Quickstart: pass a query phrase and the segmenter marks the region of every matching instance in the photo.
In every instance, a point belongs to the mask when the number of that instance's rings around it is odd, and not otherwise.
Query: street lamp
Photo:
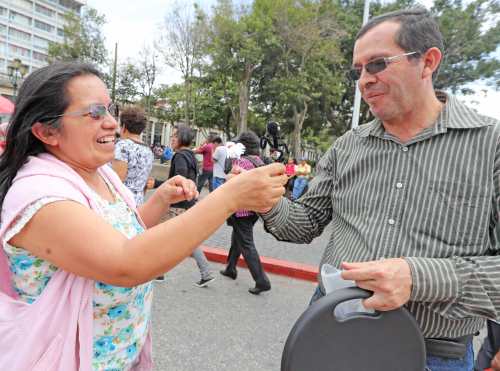
[[[28,66],[24,65],[21,60],[16,58],[8,66],[8,73],[9,79],[13,87],[13,100],[15,100],[16,95],[18,86],[20,81],[21,81],[28,71]]]

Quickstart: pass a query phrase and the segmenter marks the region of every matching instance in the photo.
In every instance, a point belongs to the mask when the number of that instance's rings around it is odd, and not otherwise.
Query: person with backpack
[[[178,125],[174,130],[171,139],[171,147],[175,152],[171,160],[169,179],[179,175],[191,180],[196,183],[198,172],[198,164],[194,153],[190,148],[195,137],[194,131],[186,125]],[[199,247],[193,250],[192,256],[196,262],[200,271],[201,277],[200,281],[194,284],[199,287],[204,287],[216,278],[212,276],[208,262],[202,250]],[[169,217],[174,217],[181,214],[191,207],[196,203],[196,199],[186,200],[171,205],[169,212]]]
[[[237,279],[237,273],[236,266],[241,253],[255,282],[255,287],[248,290],[251,294],[258,295],[262,292],[271,290],[271,285],[269,279],[263,269],[258,252],[255,246],[253,236],[253,228],[258,218],[257,214],[247,210],[239,210],[228,219],[228,224],[232,226],[231,246],[228,256],[226,269],[220,271],[221,274],[232,279]],[[245,146],[245,153],[238,159],[233,160],[233,164],[231,174],[238,174],[265,165],[259,155],[259,138],[253,132],[249,131],[241,133],[237,141]]]

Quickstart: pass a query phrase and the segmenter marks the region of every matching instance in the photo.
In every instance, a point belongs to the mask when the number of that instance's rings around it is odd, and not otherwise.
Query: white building
[[[12,86],[9,80],[7,67],[15,59],[19,59],[28,68],[28,72],[47,64],[47,54],[49,42],[63,42],[64,14],[70,11],[80,14],[82,6],[86,5],[86,0],[0,0],[0,95],[12,95]]]

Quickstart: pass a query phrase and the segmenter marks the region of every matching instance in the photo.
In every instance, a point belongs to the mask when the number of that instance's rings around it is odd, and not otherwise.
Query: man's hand
[[[401,258],[386,259],[375,261],[352,263],[344,262],[341,266],[344,271],[341,278],[348,280],[354,280],[357,286],[366,290],[373,291],[373,295],[369,298],[364,300],[363,304],[366,308],[370,308],[381,311],[386,311],[396,309],[402,306],[408,302],[410,297],[412,286],[412,280],[410,268],[407,262]]]

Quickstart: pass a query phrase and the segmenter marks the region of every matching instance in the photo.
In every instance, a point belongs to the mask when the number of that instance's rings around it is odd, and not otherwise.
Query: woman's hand
[[[228,180],[222,187],[225,191],[230,199],[234,211],[242,209],[260,212],[265,212],[274,206],[285,193],[284,185],[286,184],[288,178],[284,172],[286,167],[278,162],[270,165],[260,167],[247,171],[242,172],[238,175]]]
[[[172,204],[186,200],[188,201],[198,197],[198,194],[196,186],[194,182],[180,175],[178,175],[169,179],[162,184],[155,192],[158,193],[165,204]]]

